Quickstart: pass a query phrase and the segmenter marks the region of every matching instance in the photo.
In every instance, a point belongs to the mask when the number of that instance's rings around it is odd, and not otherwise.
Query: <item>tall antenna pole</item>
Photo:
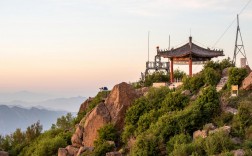
[[[170,34],[169,37],[169,43],[168,50],[170,50]]]
[[[242,37],[239,24],[239,15],[237,15],[237,25],[236,38],[235,43],[234,54],[232,63],[233,63],[235,67],[236,63],[236,57],[240,52],[246,60],[247,65],[248,63],[246,55],[244,46]],[[238,42],[238,38],[240,38],[241,43],[239,45]]]
[[[148,63],[149,61],[149,41],[150,31],[148,31]]]

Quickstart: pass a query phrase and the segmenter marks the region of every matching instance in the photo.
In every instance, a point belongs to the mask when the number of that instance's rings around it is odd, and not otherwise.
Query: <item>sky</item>
[[[187,42],[190,35],[193,37],[193,42],[204,47],[218,48],[223,49],[226,56],[233,57],[236,28],[235,21],[222,38],[215,44],[226,29],[241,11],[248,1],[248,0],[160,0],[38,0],[0,0],[0,92],[14,92],[22,90],[26,90],[34,92],[40,92],[64,96],[94,96],[101,86],[106,86],[110,89],[116,84],[123,82],[133,82],[138,81],[140,77],[140,73],[145,71],[145,63],[148,58],[148,31],[150,31],[150,60],[153,60],[156,53],[156,45],[163,49],[167,49],[169,41],[169,34],[171,39],[171,47],[177,47]],[[252,3],[250,3],[240,15],[240,26],[248,61],[252,66]],[[178,69],[188,70],[186,66],[177,67]],[[192,67],[196,72],[198,67]]]

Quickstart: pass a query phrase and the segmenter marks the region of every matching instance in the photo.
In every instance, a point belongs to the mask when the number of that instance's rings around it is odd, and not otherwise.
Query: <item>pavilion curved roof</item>
[[[159,55],[166,58],[183,57],[191,56],[194,57],[207,58],[211,58],[220,56],[224,56],[223,50],[218,50],[212,49],[212,50],[208,48],[207,49],[199,46],[193,43],[192,44],[192,39],[190,36],[188,43],[182,46],[175,49],[167,50],[160,50],[158,46],[157,49],[157,51],[158,55]]]

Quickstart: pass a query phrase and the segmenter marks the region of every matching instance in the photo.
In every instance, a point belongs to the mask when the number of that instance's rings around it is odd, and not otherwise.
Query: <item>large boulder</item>
[[[58,156],[68,156],[68,151],[64,148],[59,148],[58,151]],[[1,153],[0,156],[2,156]]]
[[[85,146],[92,147],[94,146],[94,142],[97,138],[98,137],[98,133],[97,131],[102,127],[111,121],[110,113],[104,103],[100,103],[88,114],[87,114],[84,125],[83,142],[81,143]]]
[[[108,97],[105,102],[105,104],[110,113],[112,123],[114,123],[116,128],[120,131],[121,130],[122,130],[124,125],[124,121],[126,110],[130,107],[132,103],[139,95],[134,88],[130,85],[124,82],[121,83],[115,86],[114,87]]]
[[[208,134],[207,135],[207,130],[204,130],[200,131],[202,130],[198,130],[194,132],[193,135],[193,139],[195,139],[199,137],[204,138],[206,138]]]
[[[67,152],[68,150],[68,155],[71,156],[76,156],[78,154],[79,148],[77,148],[71,145],[68,145],[66,148]]]
[[[77,155],[77,156],[81,156],[82,153],[87,151],[92,152],[94,148],[92,147],[87,147],[81,146],[83,147],[80,147],[78,152]]]
[[[9,156],[8,152],[2,151],[0,151],[0,156]]]

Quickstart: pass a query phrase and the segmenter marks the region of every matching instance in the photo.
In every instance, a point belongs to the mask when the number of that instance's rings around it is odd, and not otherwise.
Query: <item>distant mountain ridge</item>
[[[23,132],[27,127],[36,122],[39,120],[40,122],[43,126],[43,130],[46,130],[50,128],[53,123],[56,123],[57,119],[58,118],[62,116],[67,114],[67,111],[55,111],[43,109],[38,109],[40,108],[33,107],[29,109],[23,108],[16,106],[9,107],[9,106],[4,105],[0,105],[0,134],[3,135],[8,134],[15,131],[17,128],[21,128]]]
[[[7,102],[0,102],[1,105],[5,105],[12,106],[10,107],[16,106],[24,108],[29,108],[33,107],[45,109],[57,111],[64,111],[77,112],[81,103],[86,100],[86,97],[78,96],[77,97],[63,98],[57,98],[40,101],[34,102],[30,102],[19,100],[15,100]]]
[[[9,102],[14,100],[21,101],[33,102],[46,100],[52,98],[53,98],[53,96],[48,94],[42,93],[36,93],[27,91],[23,90],[25,91],[21,91],[12,93],[0,93],[0,101],[3,102]]]

